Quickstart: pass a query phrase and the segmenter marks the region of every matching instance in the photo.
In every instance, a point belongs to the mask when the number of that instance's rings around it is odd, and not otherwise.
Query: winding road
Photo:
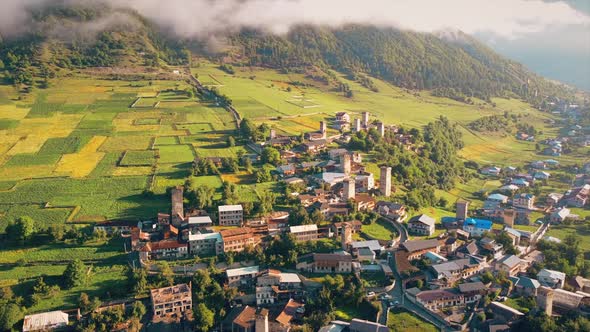
[[[392,301],[399,301],[399,306],[415,314],[434,325],[442,331],[455,331],[448,326],[446,321],[435,315],[421,306],[407,300],[403,286],[403,279],[398,272],[393,251],[390,251],[390,255],[388,257],[388,262],[394,274],[396,280],[394,288],[388,293],[392,298]],[[399,244],[406,242],[409,238],[407,229],[393,219],[386,216],[381,216],[393,225],[400,235]],[[387,317],[390,310],[386,303],[390,301],[382,301],[382,313],[379,318],[379,323],[385,325],[387,324]]]

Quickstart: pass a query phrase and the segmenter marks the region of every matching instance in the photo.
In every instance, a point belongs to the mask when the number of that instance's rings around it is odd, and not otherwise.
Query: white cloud
[[[262,28],[279,33],[287,31],[292,26],[298,24],[312,24],[334,26],[350,23],[370,24],[429,32],[451,28],[458,29],[470,34],[486,32],[505,38],[515,38],[531,33],[542,31],[550,27],[569,25],[590,24],[590,17],[574,9],[564,2],[555,2],[549,3],[538,0],[366,0],[224,0],[217,1],[199,0],[166,0],[165,5],[159,0],[129,0],[124,3],[156,21],[171,28],[181,36],[202,36],[245,27]],[[114,4],[122,4],[117,0],[110,0]]]

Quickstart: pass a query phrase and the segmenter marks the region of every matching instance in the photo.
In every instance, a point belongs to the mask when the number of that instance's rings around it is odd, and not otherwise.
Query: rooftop
[[[387,332],[390,330],[387,326],[374,322],[371,321],[354,318],[351,322],[349,328],[351,331],[364,332]]]
[[[189,234],[189,241],[207,240],[211,240],[215,239],[217,241],[221,242],[222,240],[221,234],[217,232],[213,233],[206,233],[200,234],[202,233],[194,234]]]
[[[427,249],[434,248],[439,246],[439,244],[438,240],[434,239],[430,239],[428,240],[417,240],[407,241],[402,244],[403,247],[409,252],[413,252]]]
[[[368,240],[364,241],[353,241],[351,244],[352,248],[355,249],[367,248],[373,251],[381,250],[382,248],[378,240]]]
[[[492,228],[492,223],[490,220],[480,219],[471,218],[467,218],[464,225],[468,225],[473,226],[480,229],[486,229],[488,230]]]
[[[208,216],[198,216],[196,217],[189,217],[188,222],[189,225],[212,224],[212,221],[210,217]]]
[[[435,219],[425,214],[422,214],[411,218],[409,222],[418,222],[431,226],[435,225],[436,222]]]
[[[259,266],[249,266],[247,267],[238,268],[234,269],[230,269],[226,270],[226,274],[228,278],[246,275],[254,274],[259,272]]]
[[[478,291],[486,289],[486,286],[480,281],[476,282],[471,282],[460,284],[458,285],[460,292],[464,293],[467,292]]]
[[[60,325],[68,325],[68,314],[61,311],[52,311],[50,312],[40,313],[38,314],[28,315],[24,317],[23,326],[23,332],[32,331],[36,331],[45,330],[53,326]]]
[[[504,256],[499,262],[509,267],[510,268],[512,268],[521,263],[521,259],[518,257],[514,255],[506,255],[508,256]]]
[[[294,226],[290,226],[290,232],[293,233],[308,232],[313,231],[317,231],[318,229],[316,224],[311,224],[309,225],[304,225]]]
[[[220,212],[237,211],[242,211],[242,205],[221,205],[223,206],[219,206],[218,211]]]
[[[172,286],[157,289],[153,289],[150,291],[152,300],[154,304],[171,302],[171,301],[179,299],[185,297],[191,298],[191,292],[190,287],[186,284],[180,284]]]

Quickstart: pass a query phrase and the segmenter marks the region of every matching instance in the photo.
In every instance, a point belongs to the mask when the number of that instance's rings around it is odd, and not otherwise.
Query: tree
[[[170,286],[174,285],[174,275],[173,271],[169,265],[167,261],[162,261],[158,263],[158,266],[160,270],[160,280],[164,285],[165,286]]]
[[[197,207],[202,210],[212,206],[213,204],[213,198],[215,193],[215,189],[206,185],[203,185],[198,188],[195,192],[195,198]]]
[[[136,318],[140,319],[145,315],[147,311],[145,305],[140,301],[135,301],[132,306],[131,309],[131,316]]]
[[[132,283],[133,291],[135,295],[140,295],[146,292],[148,289],[147,273],[146,269],[142,268],[137,268],[132,271],[132,277],[133,281]]]
[[[261,154],[261,161],[264,163],[272,164],[272,165],[276,166],[280,165],[281,161],[281,159],[280,152],[276,149],[272,147],[268,147],[264,148]]]
[[[72,288],[84,284],[86,280],[86,268],[83,262],[79,259],[75,259],[69,263],[64,272],[62,278],[64,283],[67,288]]]
[[[215,316],[214,312],[207,307],[204,303],[199,303],[194,310],[195,318],[195,326],[198,331],[204,331],[202,332],[209,331],[213,327],[214,323]]]
[[[5,304],[0,304],[0,330],[7,331],[12,330],[13,326],[22,319],[24,315],[22,309],[15,303],[9,303]]]
[[[246,158],[244,161],[244,166],[245,170],[249,173],[252,173],[253,168],[252,166],[252,162],[250,158]]]
[[[265,167],[262,168],[257,170],[254,173],[256,180],[257,183],[262,183],[272,181],[272,176],[269,169]]]
[[[260,196],[260,201],[259,210],[260,214],[264,215],[272,211],[276,200],[276,197],[274,193],[268,191],[264,191]]]
[[[235,140],[236,139],[232,136],[229,136],[227,140],[227,143],[228,147],[234,147],[236,143]]]
[[[33,219],[27,216],[22,216],[17,219],[14,225],[7,231],[10,237],[20,240],[25,240],[29,238],[35,231],[35,223]]]

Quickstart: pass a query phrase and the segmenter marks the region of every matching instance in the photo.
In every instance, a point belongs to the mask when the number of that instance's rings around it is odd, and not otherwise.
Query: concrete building
[[[239,252],[243,251],[246,247],[250,246],[252,247],[260,243],[260,238],[256,236],[253,231],[250,227],[239,227],[241,228],[229,229],[221,230],[220,232],[223,243],[220,252]]]
[[[558,271],[551,270],[547,269],[541,269],[537,275],[537,279],[545,286],[553,288],[563,288],[565,283],[566,275],[565,273]]]
[[[439,253],[441,245],[438,240],[434,239],[428,240],[416,240],[406,241],[400,245],[408,252],[408,260],[413,260],[418,259],[428,252]]]
[[[517,195],[513,198],[513,203],[512,205],[517,208],[521,208],[531,210],[534,208],[535,196],[531,194],[526,193],[522,193]]]
[[[448,307],[463,305],[464,303],[464,295],[455,289],[437,289],[435,290],[431,290],[423,291],[417,294],[416,297],[417,302],[429,310],[436,311]]]
[[[214,233],[205,233],[189,234],[188,245],[189,249],[189,253],[192,255],[204,256],[215,255],[220,255],[223,251],[223,241],[220,233],[216,232]]]
[[[342,197],[344,201],[348,201],[350,199],[354,199],[356,191],[355,187],[355,183],[356,185],[355,179],[351,178],[344,180],[343,193]]]
[[[350,273],[353,271],[352,266],[352,256],[344,251],[340,253],[335,253],[331,254],[327,253],[316,253],[309,255],[302,256],[295,267],[300,271],[304,271],[318,273]]]
[[[228,282],[229,286],[236,286],[242,284],[247,284],[254,281],[256,277],[259,273],[259,266],[250,266],[246,267],[239,268],[226,270],[226,275]]]
[[[314,241],[318,239],[318,230],[317,225],[313,224],[309,225],[291,226],[289,229],[291,234],[295,236],[296,241],[301,242],[310,241]]]
[[[186,284],[179,284],[173,286],[156,289],[152,289],[150,292],[150,296],[152,303],[153,314],[154,318],[160,318],[175,314],[177,315],[181,315],[186,311],[192,311],[192,295],[190,286]]]
[[[506,272],[510,276],[514,276],[518,274],[522,269],[523,261],[518,257],[514,255],[507,255],[496,262],[495,271],[502,271]]]
[[[391,195],[392,186],[391,181],[391,176],[392,168],[390,167],[384,166],[379,170],[381,171],[380,176],[380,190],[382,195],[386,197],[392,196]]]
[[[218,207],[219,225],[222,226],[241,226],[243,222],[243,209],[241,205],[223,205]]]
[[[423,235],[430,236],[434,234],[436,221],[431,217],[425,214],[421,214],[412,218],[408,221],[407,226],[409,233],[419,235]]]
[[[468,215],[469,201],[459,200],[456,204],[456,219],[459,221],[463,221],[467,219]]]

